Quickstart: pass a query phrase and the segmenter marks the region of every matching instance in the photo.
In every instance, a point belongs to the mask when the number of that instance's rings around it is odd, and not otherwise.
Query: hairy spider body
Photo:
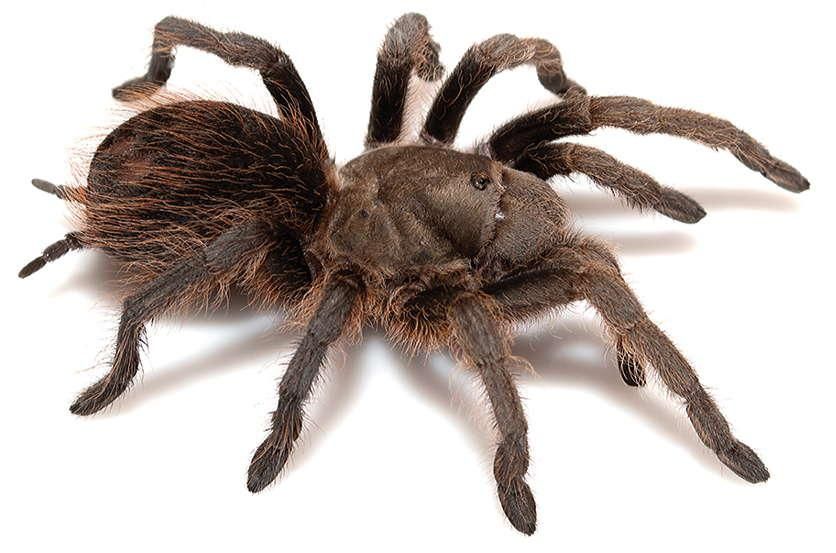
[[[136,286],[152,281],[173,264],[198,251],[229,228],[255,220],[270,228],[265,238],[236,271],[215,283],[237,281],[252,297],[276,306],[288,306],[299,300],[312,282],[301,244],[314,228],[326,202],[327,192],[335,187],[336,177],[324,145],[306,122],[283,120],[230,103],[207,101],[189,101],[164,105],[141,112],[111,132],[99,146],[91,162],[87,187],[67,190],[68,200],[77,199],[82,225],[76,236],[88,247],[97,248],[128,264],[127,276]]]
[[[111,132],[99,146],[90,164],[86,186],[57,186],[36,179],[32,184],[71,203],[78,212],[79,228],[51,246],[19,273],[24,278],[72,249],[97,248],[125,263],[124,279],[134,287],[124,301],[111,371],[79,396],[70,411],[85,416],[107,407],[128,388],[139,369],[139,352],[147,323],[181,306],[223,298],[230,285],[240,286],[259,305],[284,309],[306,329],[282,379],[269,434],[254,454],[246,485],[255,493],[270,484],[282,470],[302,429],[303,410],[331,344],[374,324],[409,351],[449,348],[478,374],[489,399],[499,439],[493,466],[503,510],[515,528],[530,535],[535,529],[537,509],[525,479],[528,463],[527,425],[513,375],[525,362],[509,354],[514,326],[581,299],[597,309],[615,346],[621,377],[631,387],[645,384],[645,367],[655,369],[665,387],[682,398],[697,435],[732,471],[750,482],[763,482],[770,474],[755,452],[734,437],[726,421],[683,356],[648,317],[620,273],[617,261],[606,245],[574,229],[570,212],[545,179],[580,171],[636,208],[650,208],[683,222],[695,223],[705,214],[699,203],[596,149],[554,140],[609,125],[642,134],[657,132],[683,136],[729,152],[785,189],[800,192],[809,186],[805,178],[729,122],[687,110],[665,108],[631,97],[593,97],[565,76],[558,51],[548,41],[499,35],[470,48],[443,84],[428,113],[418,142],[401,143],[409,77],[438,81],[444,73],[425,18],[411,13],[398,20],[389,32],[379,53],[365,153],[339,168],[329,158],[307,90],[286,54],[264,41],[238,33],[222,33],[182,19],[166,18],[157,25],[148,73],[113,90],[119,100],[145,99],[165,84],[174,64],[173,47],[183,45],[204,49],[229,62],[258,70],[277,105],[278,118],[222,101],[178,101],[144,110]],[[494,73],[525,64],[535,65],[541,83],[560,101],[506,123],[469,153],[450,148],[468,104]]]

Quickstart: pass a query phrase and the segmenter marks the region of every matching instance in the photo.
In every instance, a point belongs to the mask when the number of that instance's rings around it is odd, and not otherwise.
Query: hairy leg
[[[662,133],[680,136],[714,147],[728,150],[746,166],[759,172],[780,186],[797,193],[809,188],[809,182],[796,170],[784,162],[775,158],[761,145],[750,136],[727,121],[685,109],[660,107],[642,99],[626,97],[587,97],[579,95],[567,95],[566,101],[531,112],[508,122],[492,134],[481,148],[487,154],[506,163],[515,162],[530,147],[573,134],[585,134],[598,127],[619,127],[639,134]]]
[[[308,399],[326,355],[329,345],[339,338],[351,316],[359,296],[358,283],[337,276],[327,284],[321,301],[307,328],[304,336],[290,362],[280,384],[278,406],[272,417],[270,434],[257,449],[249,466],[247,486],[251,492],[258,492],[274,481],[284,466],[302,429],[304,404]]]
[[[663,133],[678,136],[702,143],[713,148],[728,150],[746,166],[760,173],[783,188],[798,193],[809,188],[809,182],[794,168],[773,156],[752,137],[725,120],[689,110],[657,106],[646,100],[629,97],[589,97],[570,88],[564,101],[523,115],[508,122],[495,131],[485,142],[478,146],[480,152],[505,163],[516,164],[528,148],[574,134],[586,134],[599,127],[617,127],[639,134]]]
[[[463,295],[456,299],[450,307],[450,317],[456,342],[453,347],[457,347],[477,370],[485,387],[493,412],[500,439],[494,459],[494,474],[496,479],[498,495],[505,514],[516,529],[526,534],[532,534],[536,528],[536,505],[532,494],[525,480],[529,460],[527,436],[527,425],[519,396],[509,369],[510,356],[507,341],[500,330],[490,307],[489,298],[483,296]]]
[[[781,187],[794,192],[800,192],[809,189],[809,182],[794,168],[771,155],[766,148],[749,135],[725,120],[701,113],[680,108],[662,107],[643,99],[631,97],[592,97],[590,104],[590,115],[593,127],[619,127],[638,134],[662,133],[678,136],[704,144],[712,148],[727,150],[747,167],[760,173]]]
[[[171,73],[175,59],[173,49],[181,45],[195,48],[216,55],[228,64],[252,68],[260,72],[264,83],[276,103],[280,113],[288,110],[300,114],[317,127],[317,117],[307,89],[289,57],[281,50],[264,40],[242,33],[232,32],[224,33],[185,19],[174,17],[165,17],[155,27],[151,58],[147,73],[143,76],[127,81],[113,90],[114,97],[120,100],[128,101],[138,96],[146,96],[154,92],[166,83]]]
[[[768,470],[753,450],[734,437],[726,420],[708,393],[701,384],[694,370],[663,332],[651,321],[611,260],[600,257],[600,248],[591,249],[582,241],[557,254],[556,261],[564,267],[575,266],[575,288],[598,310],[612,334],[617,346],[641,363],[654,368],[667,388],[684,399],[688,416],[702,442],[716,454],[720,460],[740,477],[752,483],[766,481],[769,477]]]
[[[409,81],[414,69],[418,77],[425,81],[435,81],[441,78],[444,68],[438,60],[439,46],[429,34],[429,24],[423,15],[411,13],[400,17],[388,31],[378,55],[373,87],[372,102],[367,134],[365,142],[367,148],[396,141],[401,134],[404,121]]]
[[[193,286],[209,280],[216,274],[229,270],[244,259],[248,253],[264,243],[265,235],[261,225],[250,225],[228,231],[213,241],[201,252],[179,263],[143,287],[124,301],[117,337],[115,354],[110,372],[83,392],[69,409],[76,415],[89,415],[102,409],[119,397],[129,386],[140,367],[139,353],[144,336],[145,325],[168,308]]]
[[[422,135],[427,142],[453,143],[463,117],[468,107],[481,88],[497,73],[526,64],[535,65],[541,85],[556,94],[563,94],[571,86],[578,87],[566,78],[558,50],[548,41],[535,38],[521,38],[508,34],[500,34],[473,46],[468,50],[446,80],[434,101],[426,119]]]
[[[583,145],[568,143],[555,143],[551,144],[539,144],[527,149],[514,165],[516,169],[532,173],[542,179],[547,180],[556,175],[568,175],[574,173],[586,174],[596,185],[609,189],[631,206],[640,209],[653,209],[667,216],[682,222],[695,223],[704,217],[705,211],[695,200],[671,188],[662,186],[647,174],[621,162],[603,151]]]
[[[582,294],[578,292],[573,272],[561,269],[559,264],[552,266],[549,262],[504,278],[483,288],[484,292],[490,295],[496,303],[501,315],[508,323],[513,325],[533,320],[583,298]],[[620,375],[627,385],[636,387],[645,385],[645,376],[644,369],[634,356],[624,350],[619,341],[616,345],[616,357]]]
[[[515,118],[496,129],[486,140],[477,146],[478,152],[506,164],[514,166],[529,148],[552,141],[565,136],[587,134],[594,128],[590,117],[589,108],[590,98],[581,90],[570,89],[565,96],[564,100],[541,109],[535,110]]]

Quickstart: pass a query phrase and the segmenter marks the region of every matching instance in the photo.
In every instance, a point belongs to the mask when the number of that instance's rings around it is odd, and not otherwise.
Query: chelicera
[[[407,351],[449,348],[477,374],[487,392],[498,435],[494,467],[499,500],[513,527],[529,535],[536,529],[535,501],[525,480],[529,459],[526,423],[513,372],[525,362],[509,354],[514,327],[582,299],[598,310],[616,349],[620,374],[629,386],[643,386],[646,367],[655,370],[666,387],[682,399],[697,435],[726,466],[748,482],[763,482],[770,474],[755,452],[732,435],[727,422],[687,361],[649,318],[624,279],[608,246],[576,230],[565,204],[545,180],[559,174],[582,173],[637,208],[651,209],[690,224],[705,215],[697,202],[599,150],[557,139],[606,127],[681,136],[730,153],[783,188],[796,192],[809,188],[807,180],[730,122],[684,109],[660,107],[636,97],[594,97],[565,76],[559,52],[548,41],[501,34],[471,47],[440,86],[416,140],[404,140],[404,117],[411,78],[438,82],[445,75],[425,17],[410,13],[395,21],[379,50],[365,153],[339,168],[329,157],[307,89],[287,55],[263,40],[239,33],[223,33],[183,19],[165,18],[156,27],[148,74],[113,89],[115,98],[125,101],[146,100],[165,84],[173,68],[175,46],[189,46],[215,54],[228,63],[257,69],[277,106],[277,118],[230,103],[202,100],[158,102],[113,130],[96,149],[85,185],[56,186],[37,179],[33,184],[67,201],[78,213],[78,227],[21,270],[23,278],[74,248],[100,249],[124,264],[123,276],[133,291],[124,299],[111,371],[83,392],[70,408],[77,415],[90,415],[108,406],[128,388],[138,371],[146,324],[168,312],[223,297],[231,285],[239,286],[259,306],[282,310],[306,329],[283,376],[269,434],[253,455],[246,485],[255,493],[270,484],[283,469],[303,426],[303,410],[331,345],[359,335],[362,326],[377,326]],[[469,152],[451,147],[470,101],[496,72],[533,64],[542,85],[555,95],[555,103],[508,121]]]

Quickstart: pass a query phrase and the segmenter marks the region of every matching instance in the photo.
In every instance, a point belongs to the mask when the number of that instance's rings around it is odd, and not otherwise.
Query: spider
[[[493,467],[499,501],[512,526],[527,535],[535,532],[536,505],[525,479],[529,461],[527,425],[513,375],[527,363],[509,353],[514,327],[582,299],[598,311],[615,347],[620,375],[628,386],[645,385],[645,366],[654,369],[664,385],[684,401],[688,417],[701,441],[735,474],[752,483],[766,481],[770,473],[754,451],[731,434],[729,425],[685,358],[648,316],[622,276],[616,258],[605,244],[576,230],[564,202],[546,181],[553,176],[580,172],[638,209],[653,209],[679,221],[696,223],[705,213],[697,202],[595,148],[555,140],[612,126],[640,134],[665,133],[725,150],[781,187],[797,193],[810,187],[807,179],[729,122],[693,111],[659,106],[635,97],[593,97],[565,75],[558,50],[546,40],[501,34],[470,47],[446,79],[425,17],[408,13],[395,21],[379,50],[364,154],[339,167],[330,159],[307,89],[287,54],[265,41],[242,33],[223,33],[181,18],[167,17],[156,24],[148,73],[113,89],[116,100],[146,100],[165,86],[174,65],[174,47],[187,46],[210,52],[230,64],[258,70],[278,109],[275,117],[230,103],[204,100],[157,102],[117,127],[97,146],[85,184],[57,186],[38,179],[32,184],[67,201],[78,215],[77,229],[49,247],[19,272],[24,278],[71,250],[94,247],[124,263],[123,279],[132,286],[123,301],[111,371],[80,394],[69,410],[87,416],[105,408],[127,390],[138,371],[146,324],[168,312],[224,297],[231,286],[239,287],[260,307],[281,310],[305,329],[278,387],[278,402],[267,437],[255,452],[248,470],[248,490],[258,492],[277,479],[303,427],[303,411],[330,347],[339,341],[358,339],[363,326],[378,327],[407,352],[448,349],[477,375],[488,397],[498,437]],[[535,66],[540,83],[556,96],[554,103],[506,122],[467,153],[451,147],[465,112],[476,94],[496,73],[524,65]],[[412,78],[441,84],[416,138],[404,139],[408,88]]]

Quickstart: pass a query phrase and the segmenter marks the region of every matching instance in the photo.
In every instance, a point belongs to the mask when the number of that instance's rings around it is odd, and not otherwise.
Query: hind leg
[[[249,67],[260,72],[264,83],[277,105],[280,113],[290,109],[297,112],[317,126],[315,111],[307,89],[289,57],[282,51],[265,40],[242,33],[232,32],[220,32],[200,24],[178,17],[166,17],[155,26],[150,65],[145,75],[128,81],[113,89],[113,95],[116,99],[126,101],[153,94],[168,81],[174,64],[174,49],[179,45],[191,47],[216,55],[230,65]]]
[[[727,421],[701,383],[695,371],[662,331],[650,319],[612,261],[602,259],[599,252],[589,247],[591,243],[583,241],[567,245],[565,250],[556,253],[554,262],[570,268],[568,280],[574,283],[574,289],[580,294],[601,314],[617,346],[656,371],[663,385],[684,400],[687,413],[697,434],[703,443],[715,453],[721,462],[742,478],[753,483],[765,481],[769,478],[769,471],[754,451],[734,436]]]
[[[117,337],[115,354],[110,372],[83,392],[69,409],[75,414],[87,415],[97,412],[111,403],[126,390],[139,370],[139,352],[145,332],[145,325],[185,295],[194,286],[205,283],[215,276],[231,269],[244,260],[247,255],[264,243],[265,232],[259,225],[251,225],[230,230],[218,237],[200,252],[179,263],[146,285],[124,301]]]
[[[275,480],[285,465],[302,430],[304,407],[310,396],[323,364],[330,345],[341,337],[350,319],[356,310],[361,293],[360,284],[350,277],[336,276],[325,284],[323,295],[287,368],[279,386],[279,399],[277,407],[272,416],[270,433],[255,452],[248,470],[247,488],[254,493],[259,492]]]
[[[414,72],[422,81],[430,82],[438,80],[444,70],[438,59],[439,47],[433,40],[429,33],[429,24],[424,16],[412,13],[400,17],[388,32],[378,55],[373,87],[372,101],[367,134],[365,141],[367,149],[386,143],[395,142],[401,135],[407,111],[407,102],[410,77]]]

